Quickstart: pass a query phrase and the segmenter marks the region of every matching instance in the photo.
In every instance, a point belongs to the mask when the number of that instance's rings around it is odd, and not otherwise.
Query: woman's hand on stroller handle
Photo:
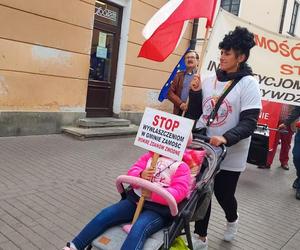
[[[226,145],[227,141],[225,137],[223,136],[212,136],[210,139],[209,143],[214,146],[219,147],[221,145]]]
[[[195,133],[193,133],[193,137],[196,139],[199,139],[207,143],[209,143],[214,146],[218,147],[224,145],[226,145],[227,141],[225,137],[221,136],[214,136],[210,137],[206,135]]]
[[[211,137],[209,137],[206,135],[197,133],[193,133],[193,138],[197,140],[197,139],[201,141],[211,145]],[[216,147],[220,148],[222,153],[220,154],[220,158],[224,159],[226,155],[226,151],[227,152],[225,144],[220,144],[220,145]]]

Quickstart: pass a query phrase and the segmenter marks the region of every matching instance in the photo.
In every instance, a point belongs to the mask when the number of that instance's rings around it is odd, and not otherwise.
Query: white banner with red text
[[[189,119],[168,113],[158,110],[150,108],[146,108],[141,122],[139,128],[134,144],[135,145],[169,158],[180,161],[182,159],[188,140],[190,136],[194,121]]]
[[[202,70],[203,74],[214,72],[219,64],[219,57],[220,53],[217,45],[223,40],[225,34],[235,29],[236,26],[240,26],[245,27],[255,35],[256,46],[251,50],[248,62],[252,68],[259,83],[262,97],[263,100],[300,106],[300,40],[271,32],[241,19],[221,9],[216,19],[213,30],[210,36]]]
[[[282,104],[278,103],[270,102],[262,100],[262,109],[259,116],[258,123],[259,124],[266,125],[271,129],[269,133],[269,151],[273,150],[275,141],[276,133],[279,133],[274,130],[275,129],[279,128],[278,127],[279,118],[282,106]]]

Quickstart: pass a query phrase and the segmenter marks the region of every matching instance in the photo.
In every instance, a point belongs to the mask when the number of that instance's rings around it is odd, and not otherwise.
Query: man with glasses
[[[188,103],[187,102],[189,94],[190,88],[190,84],[197,70],[199,58],[199,56],[197,52],[193,50],[186,51],[185,58],[186,69],[185,71],[181,71],[177,73],[172,83],[168,93],[168,98],[174,105],[173,113],[177,115],[182,115],[183,112],[187,111],[188,107]]]

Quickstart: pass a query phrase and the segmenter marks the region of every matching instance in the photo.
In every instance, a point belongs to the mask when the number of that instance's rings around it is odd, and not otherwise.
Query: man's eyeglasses
[[[196,59],[196,57],[194,56],[186,56],[185,59]]]

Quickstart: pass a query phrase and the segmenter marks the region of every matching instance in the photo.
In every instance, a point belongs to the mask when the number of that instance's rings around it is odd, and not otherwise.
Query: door
[[[113,6],[101,1],[96,1],[95,18],[91,48],[90,67],[88,85],[86,109],[87,117],[97,117],[112,116],[113,112],[112,108],[113,106],[113,102],[117,69],[118,53],[120,37],[120,32],[121,22],[120,24],[122,10],[121,7]]]

